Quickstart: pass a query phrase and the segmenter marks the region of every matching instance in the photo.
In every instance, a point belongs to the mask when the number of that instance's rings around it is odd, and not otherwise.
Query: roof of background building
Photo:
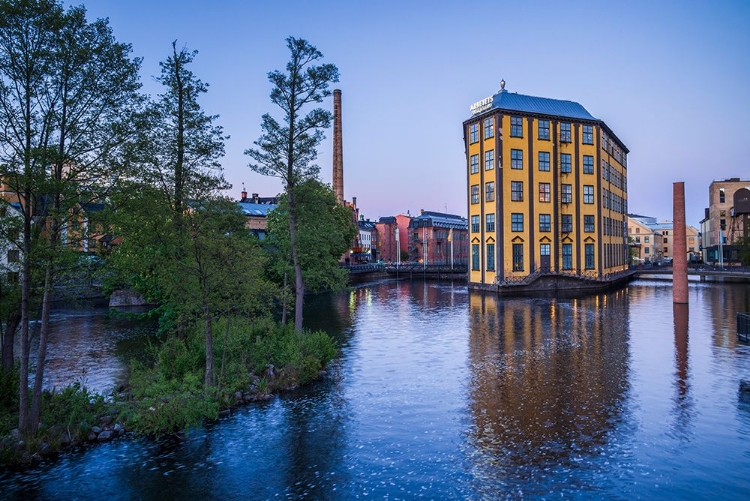
[[[452,229],[468,229],[468,223],[467,219],[457,215],[445,214],[437,212],[426,211],[418,216],[412,218],[409,225],[410,228],[429,227],[434,227]]]
[[[267,217],[268,213],[273,210],[277,207],[277,205],[269,204],[260,204],[244,202],[237,202],[244,214],[248,216]]]
[[[361,220],[359,221],[358,222],[358,227],[363,230],[372,231],[376,229],[376,227],[375,222],[367,220]]]

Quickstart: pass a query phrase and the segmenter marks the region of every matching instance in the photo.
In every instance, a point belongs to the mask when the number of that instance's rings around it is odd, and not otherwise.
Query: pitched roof
[[[583,106],[576,102],[524,95],[523,94],[511,93],[504,89],[493,96],[491,108],[512,111],[578,119],[598,121]]]
[[[457,215],[447,214],[429,211],[426,211],[418,216],[412,218],[409,225],[410,228],[429,227],[449,228],[458,229],[468,229],[468,223],[467,219]]]

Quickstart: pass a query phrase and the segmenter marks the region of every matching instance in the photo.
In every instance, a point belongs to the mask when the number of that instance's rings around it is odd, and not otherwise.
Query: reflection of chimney
[[[333,118],[333,188],[338,202],[342,203],[344,199],[343,168],[342,122],[341,117],[341,90],[336,88],[333,92],[334,101]]]

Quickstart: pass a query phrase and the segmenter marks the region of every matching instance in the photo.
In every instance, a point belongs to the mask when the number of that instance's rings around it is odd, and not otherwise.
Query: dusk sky
[[[593,116],[605,121],[630,150],[628,161],[629,211],[662,219],[672,219],[672,182],[686,182],[687,223],[697,227],[707,203],[710,181],[734,177],[750,179],[747,150],[750,113],[750,1],[688,1],[568,2],[500,1],[297,1],[85,0],[90,19],[107,16],[118,40],[132,44],[134,56],[143,57],[142,76],[145,91],[154,95],[162,91],[152,78],[160,73],[158,63],[170,53],[172,40],[198,53],[191,70],[211,87],[200,103],[207,113],[220,115],[218,122],[230,136],[223,162],[226,177],[234,186],[230,196],[239,197],[243,182],[248,192],[272,197],[282,190],[281,181],[251,172],[244,152],[259,137],[261,117],[266,111],[282,119],[269,99],[268,71],[283,70],[289,56],[284,39],[289,36],[307,39],[339,68],[342,97],[345,199],[356,197],[363,216],[372,219],[421,209],[467,215],[467,194],[462,122],[470,116],[469,105],[497,92],[503,78],[509,92],[580,102]],[[332,130],[328,131],[318,157],[323,182],[332,182]],[[322,106],[332,110],[332,98]]]

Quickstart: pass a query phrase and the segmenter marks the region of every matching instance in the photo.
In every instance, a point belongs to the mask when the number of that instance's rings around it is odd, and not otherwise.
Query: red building
[[[400,214],[395,216],[383,217],[376,224],[378,236],[378,252],[379,258],[387,262],[396,263],[408,260],[408,247],[409,239],[408,235],[409,224],[411,220],[410,216]]]
[[[427,212],[422,210],[420,216],[412,218],[409,225],[409,261],[430,264],[468,264],[469,256],[468,225],[467,219],[460,216],[435,212]]]

